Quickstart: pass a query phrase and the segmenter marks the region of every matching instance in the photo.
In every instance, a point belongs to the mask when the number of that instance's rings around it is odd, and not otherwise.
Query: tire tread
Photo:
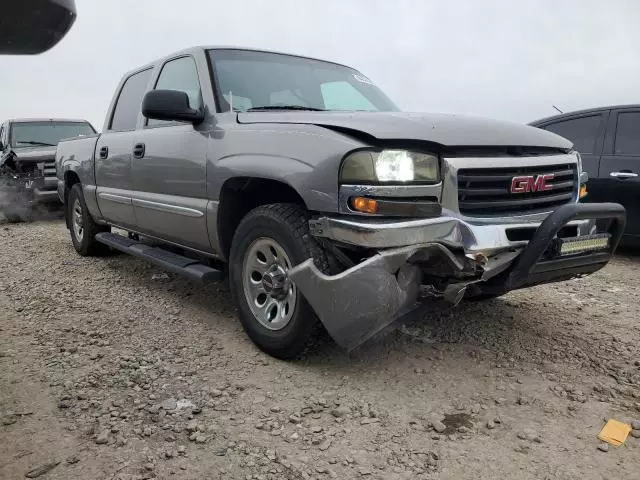
[[[285,203],[263,205],[252,210],[241,220],[236,232],[242,231],[257,218],[266,217],[281,224],[287,228],[298,244],[303,248],[306,258],[312,258],[317,268],[324,273],[330,273],[329,261],[324,251],[311,235],[308,228],[309,214],[301,205]],[[282,358],[298,358],[305,355],[318,341],[324,331],[322,324],[314,313],[314,322],[311,328],[310,333],[301,347],[278,352],[268,352]],[[234,246],[239,242],[234,236],[231,258],[235,258]],[[241,301],[237,294],[236,301]]]

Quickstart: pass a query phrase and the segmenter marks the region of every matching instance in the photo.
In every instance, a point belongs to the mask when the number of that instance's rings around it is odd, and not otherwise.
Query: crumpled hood
[[[24,162],[42,162],[55,160],[56,146],[42,146],[40,147],[12,149],[16,157],[17,161]]]
[[[4,152],[0,157],[0,167],[8,167],[13,170],[20,171],[29,166],[45,162],[50,162],[55,160],[56,146],[38,146],[40,147],[18,148],[12,148]]]
[[[452,114],[431,114],[396,112],[347,112],[263,111],[238,113],[238,122],[245,124],[274,123],[283,124],[307,124],[353,130],[368,134],[380,140],[417,140],[433,142],[449,147],[468,146],[518,146],[568,149],[572,147],[572,143],[562,137],[547,131],[521,124]]]

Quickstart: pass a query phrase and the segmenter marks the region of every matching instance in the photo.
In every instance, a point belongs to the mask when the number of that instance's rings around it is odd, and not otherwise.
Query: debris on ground
[[[616,420],[610,419],[606,423],[598,435],[599,439],[614,446],[619,446],[624,443],[632,429],[630,425]]]

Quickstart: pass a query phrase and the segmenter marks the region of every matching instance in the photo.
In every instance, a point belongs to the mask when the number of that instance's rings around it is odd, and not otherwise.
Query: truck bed
[[[83,184],[95,185],[95,173],[93,160],[96,147],[100,134],[95,135],[79,137],[58,142],[55,158],[58,181],[64,181],[65,173],[70,170],[72,165],[78,166],[79,164],[90,165],[90,169],[77,172],[82,176],[81,180]]]

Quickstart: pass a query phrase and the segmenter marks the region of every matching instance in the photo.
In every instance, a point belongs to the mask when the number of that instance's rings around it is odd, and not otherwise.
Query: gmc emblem
[[[540,192],[552,190],[553,186],[546,183],[553,179],[555,175],[553,174],[543,174],[545,175],[531,176],[518,176],[512,178],[510,190],[511,193],[519,193]]]

